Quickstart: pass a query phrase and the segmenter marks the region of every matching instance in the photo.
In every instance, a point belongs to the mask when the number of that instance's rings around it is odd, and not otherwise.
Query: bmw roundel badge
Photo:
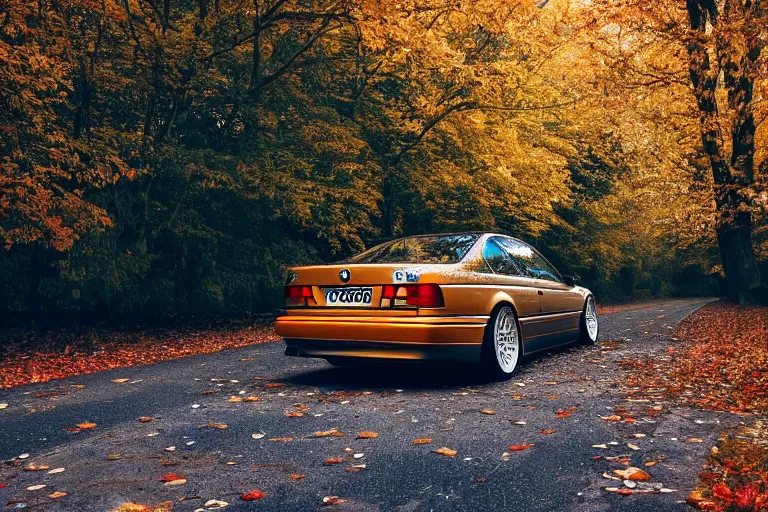
[[[346,283],[350,281],[351,275],[350,271],[347,269],[342,269],[339,273],[340,278],[343,283]]]

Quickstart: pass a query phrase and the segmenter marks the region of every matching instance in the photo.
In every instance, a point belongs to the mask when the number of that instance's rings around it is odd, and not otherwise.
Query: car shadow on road
[[[348,389],[369,389],[376,388],[384,390],[407,389],[438,389],[448,387],[464,387],[490,383],[494,381],[478,367],[467,365],[427,363],[383,363],[344,367],[329,366],[306,372],[296,374],[284,380],[284,382],[299,385]]]
[[[373,389],[388,390],[406,389],[421,390],[468,387],[498,383],[507,381],[497,379],[478,365],[453,363],[397,362],[370,363],[344,367],[328,366],[295,374],[283,380],[287,384],[351,390]],[[526,373],[531,370],[537,361],[563,353],[582,349],[575,345],[568,345],[524,357],[521,364],[509,380],[525,377]]]

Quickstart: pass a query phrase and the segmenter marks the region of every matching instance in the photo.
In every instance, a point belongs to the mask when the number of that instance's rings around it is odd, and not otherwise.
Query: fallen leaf
[[[514,451],[512,452],[526,450],[535,445],[533,444],[523,444],[521,445],[513,445],[508,447],[509,451]]]
[[[139,419],[138,417],[138,422],[145,423],[150,422],[154,419],[151,417],[140,417]]]
[[[631,437],[638,438],[645,438],[646,436],[646,434],[638,433],[634,434],[632,434]]]
[[[326,459],[325,464],[326,465],[332,465],[342,463],[344,462],[344,459],[337,457],[334,457]]]
[[[481,413],[488,415],[495,415],[496,413],[496,411],[492,409],[485,409],[481,410]]]
[[[728,501],[733,499],[733,493],[731,489],[723,482],[718,482],[712,486],[712,492],[714,496],[722,500]]]
[[[8,404],[6,403],[0,403],[0,410],[4,409],[8,407]]]
[[[187,480],[183,478],[179,478],[179,479],[172,480],[164,483],[165,486],[173,486],[182,485],[187,483]]]
[[[378,437],[378,433],[370,431],[362,431],[357,435],[356,439],[373,439]]]
[[[420,439],[415,439],[413,442],[414,445],[419,445],[428,444],[432,442],[432,439],[430,438],[418,438]]]
[[[627,447],[635,451],[640,450],[640,447],[631,443],[627,443]]]
[[[112,461],[121,459],[121,455],[117,453],[111,453],[106,456],[107,460],[112,460]]]
[[[457,451],[450,449],[446,447],[441,447],[441,448],[434,450],[433,449],[433,453],[451,457],[455,456],[457,453]]]
[[[262,439],[267,434],[263,433],[255,433],[250,436],[254,439]]]
[[[252,501],[261,499],[265,497],[265,495],[262,491],[258,490],[252,490],[247,493],[240,496],[240,499],[244,501]]]
[[[34,491],[42,489],[46,487],[46,485],[44,484],[40,484],[36,485],[33,485],[26,488],[26,490],[30,491]]]
[[[117,379],[113,379],[112,382],[115,383],[124,383],[129,381],[129,379],[127,378],[121,378]]]
[[[273,438],[269,439],[269,441],[276,442],[289,442],[293,440],[293,438],[289,437],[276,437],[278,438]]]
[[[608,447],[607,445],[603,444],[595,444],[597,445],[592,445],[592,448],[603,449],[607,449]]]
[[[66,494],[68,493],[57,491],[47,496],[51,499],[59,499],[68,495]]]
[[[557,430],[553,429],[544,429],[540,431],[540,432],[545,435],[549,435],[553,434],[557,432]]]
[[[263,385],[266,388],[276,388],[283,387],[286,385],[282,383],[268,383]]]
[[[643,463],[647,467],[649,467],[655,465],[661,461],[658,460],[654,460]]]
[[[49,471],[48,470],[48,474],[56,474],[61,473],[65,471],[65,468],[61,467],[53,469]]]
[[[305,478],[305,475],[301,474],[292,474],[288,477],[292,480],[299,480]]]
[[[705,441],[703,440],[704,439],[692,437],[694,438],[689,438],[687,441],[690,443],[702,443]]]
[[[165,447],[164,451],[171,452],[176,450],[176,446]]]
[[[26,471],[37,471],[48,470],[49,466],[44,464],[40,464],[38,465],[34,464],[30,464],[22,468]]]
[[[304,416],[304,413],[303,412],[295,411],[290,411],[285,413],[285,416],[290,417],[300,417]]]
[[[242,402],[243,400],[243,398],[238,396],[233,396],[225,400],[229,403],[233,403]]]
[[[184,478],[179,475],[174,473],[169,473],[164,475],[158,480],[161,482],[168,482],[176,480],[183,479]]]
[[[557,410],[555,414],[557,418],[566,418],[570,416],[577,408],[576,406],[572,406],[567,409],[563,409]]]
[[[205,502],[203,506],[206,508],[213,509],[223,508],[228,507],[229,503],[224,501],[212,499]]]
[[[245,402],[249,402],[260,401],[261,399],[260,397],[250,396],[249,397],[245,397],[244,400]]]
[[[639,468],[633,467],[628,467],[627,469],[621,470],[614,470],[614,473],[625,479],[633,481],[647,481],[651,480],[651,476],[647,473]]]
[[[701,489],[695,489],[691,491],[686,499],[686,502],[695,507],[697,507],[699,503],[703,502],[706,500],[702,494]]]
[[[314,433],[313,437],[319,438],[326,437],[343,437],[343,433],[342,433],[336,429],[330,429],[332,430],[324,431],[318,431]]]
[[[600,416],[600,419],[604,421],[615,422],[621,421],[622,420],[621,416],[617,415],[611,415],[609,416]]]
[[[199,426],[199,428],[209,428],[220,429],[224,429],[228,428],[228,425],[219,423],[207,423]]]
[[[337,496],[327,496],[322,499],[322,505],[324,506],[328,506],[332,505],[345,503],[347,500],[341,499]]]
[[[77,424],[77,427],[83,430],[85,430],[92,429],[96,427],[95,423],[88,422],[84,422],[84,423]]]

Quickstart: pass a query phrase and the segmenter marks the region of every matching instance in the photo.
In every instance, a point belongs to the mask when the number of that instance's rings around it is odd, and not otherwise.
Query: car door
[[[539,315],[527,321],[527,329],[537,350],[547,348],[569,342],[577,337],[583,297],[565,284],[559,273],[541,254],[528,244],[513,238],[505,238],[503,245],[518,267],[523,267],[526,276],[532,279],[537,293],[540,309]]]

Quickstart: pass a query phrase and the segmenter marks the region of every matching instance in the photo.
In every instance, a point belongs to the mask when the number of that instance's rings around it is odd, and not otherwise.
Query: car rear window
[[[459,235],[433,235],[408,237],[395,240],[378,245],[362,253],[345,260],[348,263],[386,263],[449,264],[459,262],[479,238],[481,234],[461,234]]]

